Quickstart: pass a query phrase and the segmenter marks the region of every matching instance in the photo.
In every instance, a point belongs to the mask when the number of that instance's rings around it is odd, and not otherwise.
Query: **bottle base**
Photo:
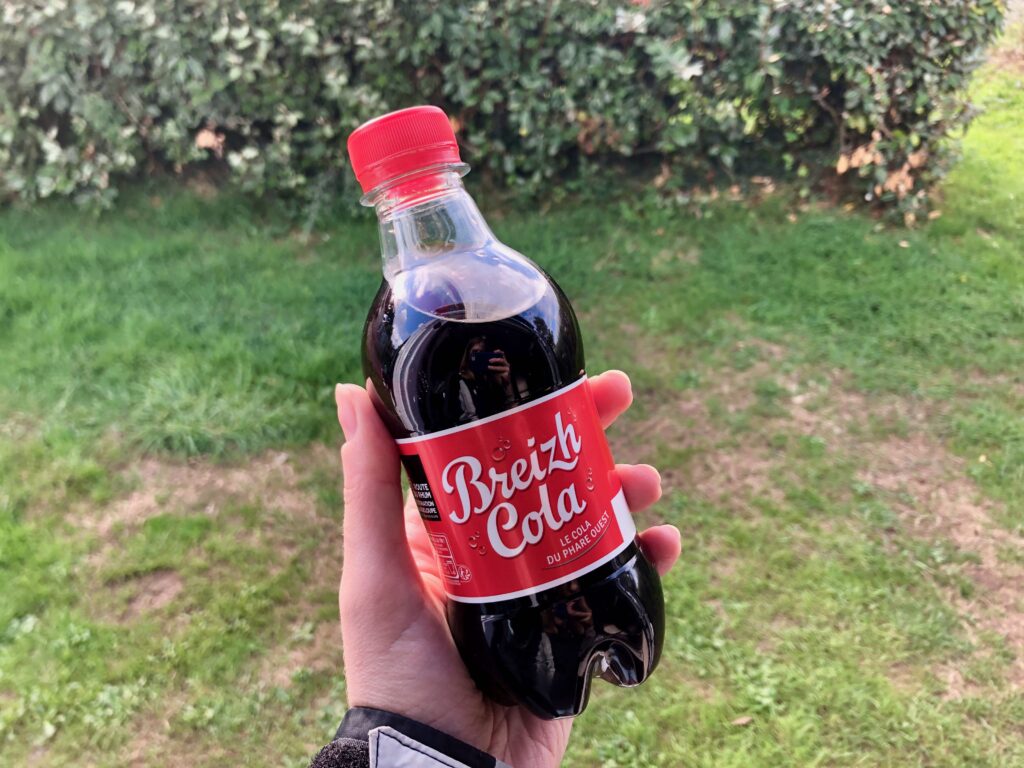
[[[574,584],[552,596],[547,593],[525,599],[483,606],[449,601],[448,621],[464,661],[482,693],[504,706],[523,705],[539,717],[551,720],[578,716],[587,706],[592,678],[599,678],[620,687],[636,687],[649,677],[659,660],[664,630],[663,596],[658,574],[639,548],[633,545],[610,571]]]

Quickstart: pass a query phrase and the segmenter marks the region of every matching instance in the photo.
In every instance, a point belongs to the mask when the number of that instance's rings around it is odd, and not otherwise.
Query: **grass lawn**
[[[569,766],[1024,766],[1024,68],[1008,52],[979,76],[975,95],[986,111],[965,136],[962,161],[941,189],[941,217],[914,231],[890,229],[861,214],[814,206],[800,211],[780,194],[752,206],[719,202],[694,215],[629,201],[491,218],[498,235],[555,274],[581,312],[593,372],[613,365],[633,374],[637,403],[612,434],[618,460],[655,462],[664,472],[667,495],[646,518],[674,522],[685,532],[683,561],[665,582],[670,618],[665,658],[653,681],[633,692],[597,685],[590,709],[577,723]],[[312,243],[293,236],[281,214],[226,195],[213,199],[162,190],[126,194],[116,212],[97,218],[58,204],[0,214],[0,765],[211,766],[238,759],[252,765],[300,766],[331,734],[344,709],[336,602],[341,514],[332,392],[335,381],[359,381],[358,338],[379,274],[375,226],[368,220],[339,220]]]

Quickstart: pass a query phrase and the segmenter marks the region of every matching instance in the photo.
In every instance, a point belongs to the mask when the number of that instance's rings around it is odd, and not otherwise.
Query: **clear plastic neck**
[[[479,250],[495,238],[475,203],[466,191],[460,178],[469,170],[463,163],[429,168],[392,180],[367,193],[362,200],[363,204],[374,207],[378,217],[385,278],[390,281],[399,273],[455,252]]]

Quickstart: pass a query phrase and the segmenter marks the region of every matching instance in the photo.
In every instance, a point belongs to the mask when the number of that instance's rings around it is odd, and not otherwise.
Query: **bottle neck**
[[[399,273],[451,253],[478,250],[494,237],[476,205],[465,189],[461,179],[467,167],[460,165],[430,169],[389,182],[367,194],[363,203],[375,207],[378,218],[385,279],[389,280]]]

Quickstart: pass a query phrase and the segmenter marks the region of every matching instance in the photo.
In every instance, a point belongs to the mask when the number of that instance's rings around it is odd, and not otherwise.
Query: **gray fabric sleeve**
[[[313,758],[309,768],[473,768],[465,763],[448,756],[407,736],[390,727],[382,726],[369,732],[369,742],[345,738],[337,739],[326,746]],[[511,768],[504,763],[495,760],[495,768]]]
[[[447,756],[402,734],[393,728],[385,726],[374,729],[369,735],[370,768],[445,768],[471,768],[464,763]]]
[[[365,707],[353,707],[348,710],[332,742],[315,757],[309,768],[511,768],[509,766],[477,748],[423,723],[393,712]]]

